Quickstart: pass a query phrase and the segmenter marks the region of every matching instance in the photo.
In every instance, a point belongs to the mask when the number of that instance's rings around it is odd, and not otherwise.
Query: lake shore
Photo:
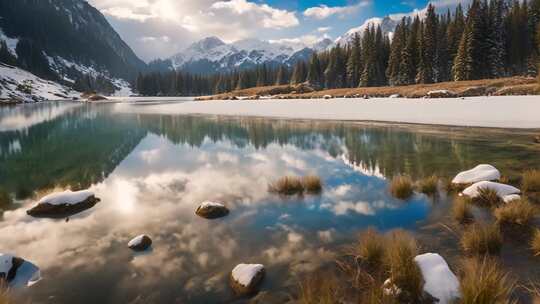
[[[317,99],[303,100],[261,100],[239,101],[193,101],[171,104],[155,104],[142,106],[131,104],[120,104],[116,111],[136,113],[144,109],[144,113],[160,114],[213,115],[294,119],[350,121],[365,121],[453,126],[524,129],[540,129],[540,119],[536,113],[540,113],[540,101],[538,96],[496,96],[488,97],[451,98],[433,99],[383,98],[362,99],[358,98],[340,98],[328,100]]]

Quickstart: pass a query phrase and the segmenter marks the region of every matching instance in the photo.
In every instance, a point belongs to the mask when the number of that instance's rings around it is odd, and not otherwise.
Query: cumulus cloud
[[[351,14],[358,12],[360,8],[369,6],[371,3],[371,1],[365,0],[359,2],[356,4],[348,6],[334,7],[330,7],[326,5],[322,4],[319,6],[306,9],[303,14],[306,17],[315,19],[322,20],[335,15],[343,16]]]

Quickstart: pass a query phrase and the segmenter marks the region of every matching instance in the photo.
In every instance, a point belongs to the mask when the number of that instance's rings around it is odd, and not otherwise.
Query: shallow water
[[[246,262],[263,263],[268,271],[261,289],[271,291],[295,289],[297,277],[334,260],[347,244],[351,244],[362,229],[372,225],[383,231],[402,227],[425,238],[427,227],[446,215],[450,199],[443,195],[435,199],[418,194],[406,202],[391,197],[387,192],[388,178],[403,172],[417,179],[435,174],[450,178],[458,172],[481,163],[492,163],[513,181],[523,169],[540,166],[539,149],[527,132],[374,125],[340,123],[122,113],[115,104],[87,105],[68,103],[49,103],[11,108],[0,108],[0,187],[17,197],[16,203],[6,208],[0,220],[0,252],[8,252],[24,258],[40,267],[42,280],[30,288],[16,288],[17,296],[35,303],[225,303],[237,300],[229,287],[228,276],[235,264]],[[90,187],[102,201],[91,209],[65,220],[35,219],[26,215],[26,210],[42,195],[55,189],[85,189]],[[322,195],[286,198],[267,193],[268,182],[289,174],[298,175],[317,174],[325,181]],[[199,203],[206,200],[221,200],[232,210],[228,217],[210,221],[197,217],[194,212]],[[143,232],[153,238],[153,249],[143,254],[134,254],[127,247],[127,241]],[[431,249],[439,243],[442,252],[451,252],[452,243],[435,234]]]

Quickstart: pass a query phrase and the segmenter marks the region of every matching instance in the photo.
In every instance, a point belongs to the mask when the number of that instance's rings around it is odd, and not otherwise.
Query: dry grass
[[[5,287],[3,283],[0,282],[0,304],[8,304],[12,303],[9,296],[9,290]]]
[[[454,200],[452,208],[452,217],[457,221],[462,224],[466,224],[471,222],[474,221],[474,217],[472,213],[468,198],[460,196],[459,196],[454,199]]]
[[[393,178],[390,183],[389,188],[391,194],[395,197],[400,199],[405,200],[409,198],[413,195],[413,189],[414,191],[413,183],[412,179],[408,176],[402,175],[398,175]]]
[[[5,207],[11,204],[12,203],[12,199],[8,192],[5,189],[1,188],[0,189],[0,208],[3,207]]]
[[[478,196],[472,199],[473,202],[480,205],[487,206],[497,206],[502,203],[503,203],[502,199],[498,195],[496,190],[489,188],[479,188],[478,191]]]
[[[298,300],[296,303],[307,304],[340,304],[344,294],[343,285],[334,274],[330,273],[314,273],[316,274],[310,275],[300,282]]]
[[[404,231],[398,230],[391,233],[388,239],[386,252],[384,262],[388,270],[391,282],[400,288],[402,292],[399,295],[399,301],[403,303],[416,303],[423,297],[423,278],[420,270],[414,259],[418,255],[419,251],[418,245],[415,239],[409,234]]]
[[[380,269],[383,263],[383,259],[385,255],[386,248],[386,244],[385,237],[381,235],[373,228],[369,228],[360,235],[358,244],[355,248],[354,254],[361,262],[367,269],[371,270]]]
[[[530,242],[530,246],[535,256],[540,256],[540,231],[539,229],[535,229],[532,238]]]
[[[527,200],[522,199],[518,200],[515,200],[499,207],[495,209],[494,214],[497,220],[500,225],[509,225],[528,226],[536,215],[537,211],[535,207],[530,203]]]
[[[285,176],[273,182],[269,185],[269,191],[273,193],[284,195],[302,195],[305,189],[301,178],[294,176]]]
[[[502,242],[503,240],[502,235],[498,226],[494,224],[488,225],[483,225],[475,224],[466,229],[461,238],[461,246],[466,253],[473,255],[484,255],[489,254],[494,255],[499,253],[502,246]]]
[[[320,177],[318,176],[313,175],[309,175],[302,178],[302,180],[303,186],[306,192],[310,194],[317,194],[321,193],[323,188],[323,184]]]
[[[540,192],[540,170],[529,170],[525,172],[524,171],[522,178],[522,191],[527,192]]]
[[[512,303],[511,299],[512,293],[515,288],[515,282],[509,278],[508,273],[504,272],[498,263],[492,259],[485,257],[480,259],[476,258],[465,260],[463,264],[462,275],[460,282],[460,287],[462,294],[460,303],[465,304],[483,304]]]
[[[426,194],[427,195],[433,195],[437,193],[438,192],[438,188],[439,178],[434,175],[429,177],[425,178],[418,182],[418,190],[422,193]]]

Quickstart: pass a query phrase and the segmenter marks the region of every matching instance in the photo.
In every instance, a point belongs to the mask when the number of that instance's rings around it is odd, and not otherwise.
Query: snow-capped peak
[[[339,44],[344,45],[349,43],[353,36],[357,33],[360,35],[362,35],[368,27],[375,27],[380,26],[384,34],[392,34],[403,16],[401,15],[391,15],[383,18],[377,17],[371,18],[366,20],[363,24],[358,27],[353,28],[348,31],[342,36],[335,40],[335,44]]]

